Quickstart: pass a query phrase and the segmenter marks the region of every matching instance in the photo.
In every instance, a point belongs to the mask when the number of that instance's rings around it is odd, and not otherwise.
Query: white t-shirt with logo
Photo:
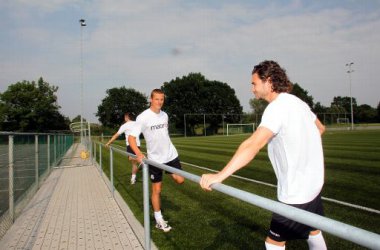
[[[178,157],[178,153],[176,149],[172,143],[169,136],[168,125],[168,115],[164,111],[160,111],[158,114],[154,112],[149,108],[143,112],[137,117],[136,121],[136,125],[130,135],[131,135],[137,138],[141,132],[143,133],[146,143],[147,149],[148,159],[155,161],[159,163],[166,163],[171,161]]]
[[[132,131],[134,126],[135,126],[136,122],[134,121],[128,121],[121,126],[117,132],[117,134],[122,135],[120,134],[125,133],[126,144],[127,146],[129,145],[128,141],[128,137]],[[137,146],[140,146],[140,143],[139,136],[137,136],[136,139]]]
[[[306,203],[314,199],[321,191],[324,181],[324,161],[322,143],[320,133],[315,123],[316,117],[307,104],[297,97],[293,95],[285,93],[280,93],[275,100],[270,103],[265,110],[261,122],[259,126],[266,127],[275,134],[268,144],[268,154],[278,181],[278,185],[277,194],[279,201],[290,204],[299,204]]]

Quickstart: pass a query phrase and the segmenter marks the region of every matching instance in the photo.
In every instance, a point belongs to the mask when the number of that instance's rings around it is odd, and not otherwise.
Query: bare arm
[[[140,163],[141,163],[143,158],[145,157],[143,153],[140,150],[137,145],[136,139],[137,138],[131,135],[128,136],[128,141],[129,145],[131,148],[135,153],[137,157],[137,161]]]
[[[223,181],[228,177],[241,168],[245,166],[254,158],[261,148],[265,146],[273,135],[272,131],[264,127],[259,127],[252,135],[251,137],[247,139],[241,144],[236,152],[229,162],[219,173],[215,174],[203,174],[200,183],[201,187],[206,190],[211,190],[210,186],[215,183],[219,183]]]
[[[315,122],[316,125],[321,135],[325,132],[325,126],[321,123],[319,119],[317,118]]]
[[[120,135],[117,133],[115,133],[110,140],[106,143],[106,147],[110,147],[108,146],[113,143]]]

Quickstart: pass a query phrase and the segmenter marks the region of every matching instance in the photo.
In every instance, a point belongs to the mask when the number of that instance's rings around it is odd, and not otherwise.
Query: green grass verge
[[[217,192],[204,192],[197,183],[187,182],[180,186],[175,184],[169,176],[165,176],[163,181],[162,202],[163,214],[173,228],[171,232],[165,234],[152,228],[152,239],[160,249],[265,249],[263,241],[266,235],[272,213]],[[322,196],[380,210],[380,202],[378,198],[380,194],[380,131],[338,131],[336,132],[326,132],[323,138],[326,170],[325,175],[325,184]],[[218,170],[222,168],[235,151],[238,146],[247,136],[216,136],[212,137],[171,138],[179,152],[181,161]],[[131,167],[125,156],[115,153],[114,164],[114,179],[116,187],[130,207],[139,221],[143,224],[143,210],[141,172],[137,184],[132,186],[129,182],[131,171]],[[380,234],[380,215],[324,201],[326,218],[327,217]],[[268,159],[265,148],[249,165],[236,173],[241,176],[275,184],[276,180],[273,170]],[[274,200],[276,200],[276,189],[230,177],[223,183]],[[325,237],[329,249],[365,249],[357,245],[325,233]],[[287,244],[287,249],[308,249],[305,241],[292,241]],[[184,170],[199,175],[207,172],[184,164]],[[103,149],[103,165],[107,166],[109,161],[108,151]],[[125,146],[124,141],[118,141],[119,145]],[[109,169],[105,167],[105,172],[109,173]]]

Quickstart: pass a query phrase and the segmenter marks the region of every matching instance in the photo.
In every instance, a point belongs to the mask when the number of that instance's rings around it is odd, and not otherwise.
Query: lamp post
[[[81,19],[79,20],[81,33],[80,48],[80,53],[81,59],[80,57],[81,82],[81,117],[80,124],[81,122],[80,129],[81,139],[81,143],[83,143],[83,27],[87,26],[86,25],[85,19]]]
[[[351,73],[355,71],[351,68],[354,63],[352,61],[351,63],[347,63],[346,66],[350,69],[347,72],[349,75],[350,93],[350,100],[351,116],[351,130],[355,129],[354,128],[353,111],[352,95],[351,78]]]

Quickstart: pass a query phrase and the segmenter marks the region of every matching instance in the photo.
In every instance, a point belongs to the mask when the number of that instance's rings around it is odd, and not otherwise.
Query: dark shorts
[[[296,222],[278,214],[273,213],[269,231],[268,232],[268,237],[275,241],[282,242],[280,241],[285,241],[297,239],[308,239],[310,232],[318,229]],[[320,193],[315,199],[307,203],[301,204],[288,204],[288,205],[311,212],[323,216],[324,214]]]
[[[128,153],[135,154],[135,153],[129,145],[127,146],[127,150],[126,150]],[[139,147],[138,147],[139,149],[141,148]]]
[[[162,182],[163,172],[163,170],[152,165],[149,165],[149,171],[151,182],[154,183]],[[173,160],[164,164],[177,169],[182,169],[182,167],[179,159],[178,157]],[[172,174],[171,172],[165,171],[168,174]]]

